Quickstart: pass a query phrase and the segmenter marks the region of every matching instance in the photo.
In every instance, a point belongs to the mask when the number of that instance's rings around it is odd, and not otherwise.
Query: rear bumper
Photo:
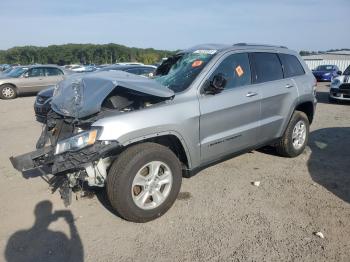
[[[325,81],[331,81],[333,76],[331,75],[327,76],[321,75],[315,75],[314,73],[314,78],[315,76],[316,80],[320,82]]]

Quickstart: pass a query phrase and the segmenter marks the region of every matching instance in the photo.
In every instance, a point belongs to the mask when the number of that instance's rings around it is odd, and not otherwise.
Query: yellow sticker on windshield
[[[235,69],[236,72],[239,78],[240,77],[244,74],[244,72],[241,66],[237,66]]]

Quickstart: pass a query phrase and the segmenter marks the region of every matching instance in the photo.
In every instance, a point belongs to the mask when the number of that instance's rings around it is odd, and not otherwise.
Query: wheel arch
[[[310,125],[313,121],[314,115],[314,106],[313,102],[309,101],[305,101],[300,103],[296,106],[294,111],[300,111],[305,113],[308,118]]]
[[[7,82],[0,84],[0,89],[4,86],[12,86],[14,89],[16,93],[16,96],[19,94],[18,89],[16,85],[12,83],[5,83]]]
[[[123,143],[122,144],[125,148],[129,147],[133,145],[146,142],[150,142],[159,144],[168,147],[178,158],[181,162],[187,169],[191,169],[192,164],[189,151],[183,138],[177,132],[173,131],[164,132],[153,134],[148,135],[130,140]]]

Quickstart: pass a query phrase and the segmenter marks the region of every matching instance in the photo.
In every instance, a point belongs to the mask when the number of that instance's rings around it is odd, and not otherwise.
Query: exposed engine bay
[[[20,156],[9,158],[16,169],[22,172],[33,169],[44,167],[50,170],[49,173],[62,179],[54,179],[55,188],[59,187],[63,199],[66,204],[70,203],[72,188],[81,187],[81,183],[86,183],[90,186],[104,187],[108,169],[114,159],[123,148],[117,141],[104,141],[99,139],[101,128],[92,127],[93,123],[100,119],[150,107],[170,99],[174,96],[174,92],[150,79],[122,72],[104,72],[83,76],[75,76],[61,82],[56,88],[51,105],[52,109],[47,116],[47,121],[37,142],[37,150]]]

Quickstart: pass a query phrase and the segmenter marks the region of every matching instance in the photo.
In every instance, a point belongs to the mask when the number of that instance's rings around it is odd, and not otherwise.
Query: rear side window
[[[282,63],[284,73],[284,77],[286,78],[290,77],[297,76],[305,74],[305,72],[299,60],[294,55],[284,54],[279,54],[280,59]]]
[[[225,89],[228,89],[232,88],[251,84],[251,76],[249,60],[247,53],[240,53],[236,54],[233,54],[227,57],[223,60],[215,71],[212,76],[214,76],[218,74],[222,74],[226,78],[227,82]]]
[[[63,75],[63,72],[60,70],[56,68],[45,68],[46,76],[50,76]]]
[[[253,69],[253,73],[252,75],[254,84],[255,83],[260,83],[269,81],[278,80],[283,78],[283,73],[281,64],[277,54],[273,53],[265,53],[261,52],[263,53],[250,53],[250,58]]]
[[[44,68],[41,68],[37,67],[35,68],[29,69],[28,72],[28,76],[31,77],[39,77],[44,76]]]

